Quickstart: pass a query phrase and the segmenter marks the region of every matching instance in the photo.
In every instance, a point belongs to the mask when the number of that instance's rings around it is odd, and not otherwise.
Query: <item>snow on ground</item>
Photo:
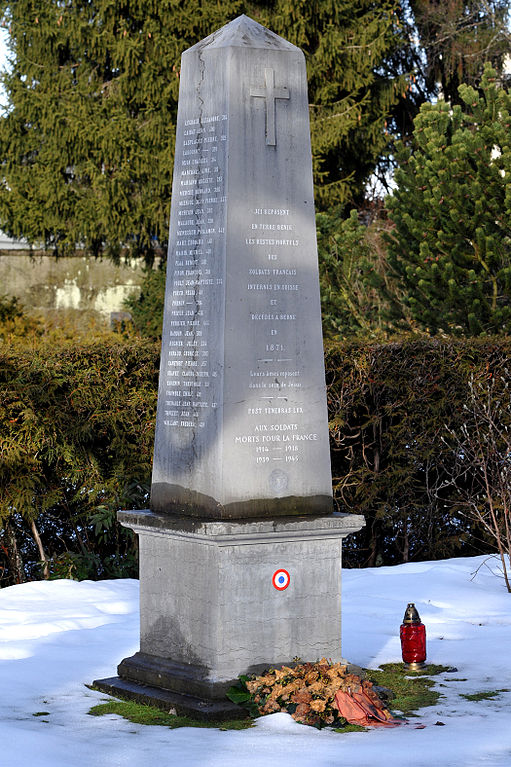
[[[24,584],[0,590],[0,767],[143,767],[150,763],[175,767],[307,767],[370,766],[509,767],[511,763],[511,667],[511,597],[497,575],[497,561],[478,557],[343,572],[343,654],[354,663],[369,667],[400,660],[399,628],[407,602],[414,601],[427,628],[428,661],[458,668],[437,678],[441,696],[437,706],[424,709],[419,717],[426,729],[407,727],[341,735],[296,724],[287,713],[258,718],[256,727],[245,731],[184,728],[175,730],[137,725],[115,716],[91,717],[86,712],[106,696],[84,687],[93,680],[112,675],[118,662],[138,649],[138,581],[130,580],[94,582],[53,581]],[[460,695],[504,689],[494,700],[468,701]]]

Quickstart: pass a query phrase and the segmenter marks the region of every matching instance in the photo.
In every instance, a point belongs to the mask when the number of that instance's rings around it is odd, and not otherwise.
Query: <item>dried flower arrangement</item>
[[[292,667],[284,666],[279,669],[271,669],[261,676],[240,678],[240,687],[231,689],[228,696],[231,700],[248,706],[254,715],[275,713],[281,711],[289,713],[298,722],[320,728],[324,726],[342,726],[349,722],[366,726],[387,725],[395,726],[401,722],[394,719],[373,688],[373,683],[347,671],[347,666],[339,663],[332,664],[324,658],[316,663],[300,663]]]

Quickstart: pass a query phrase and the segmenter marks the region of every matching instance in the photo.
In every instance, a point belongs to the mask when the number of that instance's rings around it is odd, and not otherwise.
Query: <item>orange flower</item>
[[[310,711],[310,707],[308,703],[303,702],[298,705],[296,710],[295,713],[297,717],[303,717],[307,715]]]
[[[307,704],[313,699],[311,693],[304,689],[300,690],[292,695],[291,700],[295,703],[299,704],[298,709],[302,705]]]
[[[344,678],[346,675],[346,666],[339,663],[326,670],[327,676],[331,679],[340,678]]]
[[[277,684],[273,686],[273,687],[270,694],[270,698],[274,700],[278,698],[283,693],[284,689],[283,685]]]
[[[347,666],[340,663],[333,664],[323,657],[319,663],[300,663],[294,669],[284,666],[280,669],[270,669],[263,675],[251,679],[245,684],[261,714],[267,714],[279,711],[286,711],[290,701],[296,704],[296,709],[292,716],[294,720],[307,725],[332,724],[337,720],[339,707],[336,700],[337,693],[363,693],[371,704],[381,712],[384,717],[391,717],[374,690],[371,682],[362,679],[357,675],[347,672]]]
[[[290,695],[294,692],[298,690],[303,686],[301,682],[296,680],[286,685],[285,690],[286,694]]]
[[[276,670],[275,673],[275,679],[276,681],[280,681],[285,678],[288,674],[290,670],[290,669],[284,667],[280,670]]]
[[[324,688],[323,696],[328,700],[333,700],[335,694],[339,691],[340,687],[339,680],[331,683]]]
[[[273,713],[281,710],[281,708],[279,704],[274,700],[268,700],[264,706],[260,709],[261,713],[266,714]]]

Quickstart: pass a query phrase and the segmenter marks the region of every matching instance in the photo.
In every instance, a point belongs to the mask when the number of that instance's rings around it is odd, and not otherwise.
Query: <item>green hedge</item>
[[[41,557],[36,545],[38,533],[49,561],[50,574],[55,576],[100,577],[136,574],[136,542],[133,536],[116,524],[115,515],[118,508],[139,508],[147,503],[153,443],[159,352],[154,344],[138,340],[107,337],[90,342],[79,340],[55,344],[32,336],[29,342],[0,351],[0,522],[4,525],[0,540],[4,584],[16,582],[25,577],[36,577],[40,569],[37,564]]]
[[[48,560],[49,576],[110,577],[136,574],[136,539],[114,521],[118,508],[142,508],[147,504],[152,456],[158,368],[159,345],[138,339],[107,336],[96,341],[71,340],[59,345],[37,338],[0,349],[0,585],[42,576],[37,535]],[[490,544],[480,526],[461,512],[459,472],[456,486],[452,480],[460,461],[459,441],[453,438],[472,415],[467,410],[471,379],[480,382],[484,396],[494,396],[500,423],[511,427],[511,410],[507,394],[497,382],[508,380],[507,365],[511,355],[511,339],[469,340],[406,340],[389,344],[328,343],[325,356],[330,417],[332,469],[336,508],[366,515],[367,528],[345,541],[346,563],[355,567],[486,552]]]
[[[478,427],[473,418],[478,405],[472,398],[492,398],[502,427],[511,426],[511,408],[506,387],[511,349],[511,339],[506,338],[449,340],[414,339],[388,344],[346,343],[327,345],[326,358],[334,496],[338,510],[362,513],[366,518],[366,529],[346,540],[346,559],[353,566],[386,564],[480,553],[493,548],[483,529],[469,516],[463,499],[477,491],[471,482],[480,466],[464,465],[463,426]],[[502,455],[506,459],[507,448],[503,444]]]

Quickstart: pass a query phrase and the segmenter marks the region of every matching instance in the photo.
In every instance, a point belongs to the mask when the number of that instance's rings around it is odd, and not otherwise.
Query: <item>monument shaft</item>
[[[183,53],[177,132],[151,505],[153,511],[222,518],[331,513],[332,499],[326,395],[325,388],[305,62],[301,50],[247,19],[234,22]]]

